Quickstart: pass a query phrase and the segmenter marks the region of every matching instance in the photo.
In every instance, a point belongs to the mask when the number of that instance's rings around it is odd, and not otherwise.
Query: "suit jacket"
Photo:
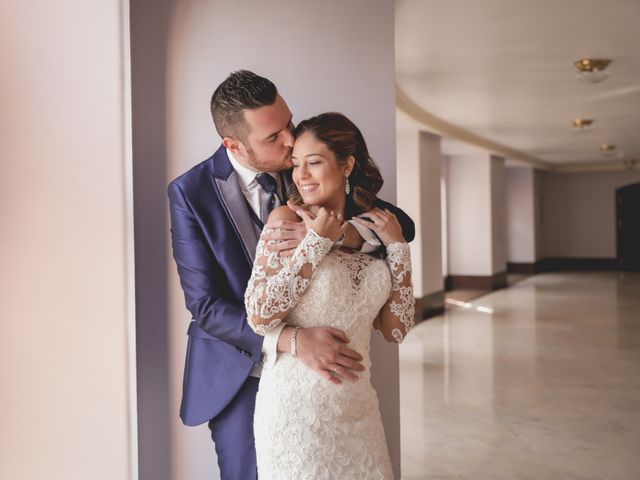
[[[213,155],[171,182],[168,188],[170,204],[172,247],[187,307],[193,317],[188,329],[188,341],[183,384],[183,392],[180,416],[184,424],[192,426],[207,422],[213,418],[231,402],[261,357],[263,338],[252,331],[247,322],[244,306],[244,293],[251,274],[255,250],[259,239],[248,205],[239,185],[236,173],[227,156],[225,148],[221,146]],[[388,208],[398,216],[407,240],[411,241],[414,236],[414,223],[405,213],[380,199],[376,206]]]

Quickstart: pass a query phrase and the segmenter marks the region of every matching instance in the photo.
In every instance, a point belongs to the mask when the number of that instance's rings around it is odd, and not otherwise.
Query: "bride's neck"
[[[322,204],[313,205],[314,207],[321,208],[323,207],[328,210],[333,212],[337,215],[342,215],[344,218],[346,202],[346,197],[342,197],[333,201],[329,201]]]

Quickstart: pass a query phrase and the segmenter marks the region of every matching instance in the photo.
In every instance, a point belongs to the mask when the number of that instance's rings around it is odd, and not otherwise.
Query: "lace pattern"
[[[392,290],[390,299],[381,312],[381,322],[377,327],[386,338],[401,344],[408,331],[415,325],[415,302],[411,277],[411,261],[409,245],[405,243],[394,243],[387,246],[387,260],[392,280]],[[390,339],[385,333],[391,336]]]
[[[268,331],[277,326],[288,313],[297,304],[300,297],[306,290],[319,264],[330,250],[334,242],[317,234],[314,230],[309,230],[303,240],[289,259],[285,259],[276,252],[270,252],[263,237],[265,233],[271,233],[271,229],[265,229],[258,244],[252,274],[245,293],[245,304],[249,325],[257,334],[264,335]],[[270,245],[276,242],[270,241]]]
[[[287,354],[279,354],[276,361],[262,371],[255,407],[254,428],[258,473],[260,480],[292,479],[389,480],[393,475],[376,393],[371,384],[370,337],[374,327],[382,331],[387,341],[401,341],[412,323],[413,300],[408,245],[389,245],[387,261],[359,252],[352,253],[331,249],[331,243],[313,232],[304,241],[289,262],[265,251],[266,243],[260,242],[252,277],[246,298],[248,311],[259,328],[269,328],[269,324],[285,317],[288,324],[303,327],[324,326],[342,329],[351,340],[349,346],[362,354],[365,372],[358,372],[359,381],[334,385],[302,364],[298,359]],[[383,319],[376,325],[377,318]]]

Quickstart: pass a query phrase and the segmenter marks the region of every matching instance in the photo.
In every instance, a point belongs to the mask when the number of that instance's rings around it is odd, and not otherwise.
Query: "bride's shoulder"
[[[274,209],[270,214],[268,219],[268,223],[273,223],[277,221],[283,221],[283,220],[299,222],[303,220],[292,210],[288,206],[284,205]]]

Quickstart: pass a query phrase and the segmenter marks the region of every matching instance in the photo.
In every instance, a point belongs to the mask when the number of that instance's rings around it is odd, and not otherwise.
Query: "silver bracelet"
[[[293,357],[297,357],[297,339],[298,331],[299,331],[301,327],[295,327],[295,328],[290,341],[290,352]]]

